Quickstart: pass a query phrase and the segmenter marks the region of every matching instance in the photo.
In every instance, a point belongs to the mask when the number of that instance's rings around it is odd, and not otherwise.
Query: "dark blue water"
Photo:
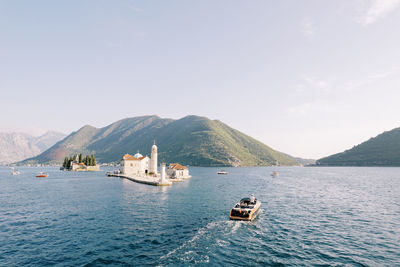
[[[123,179],[105,177],[104,172],[92,173],[62,172],[54,168],[20,168],[22,175],[12,176],[9,169],[0,167],[0,266],[85,266],[120,265],[276,265],[284,264],[297,265],[353,265],[357,266],[400,265],[400,168],[228,168],[229,176],[218,176],[216,168],[190,168],[193,179],[167,187],[156,187],[134,183]],[[228,211],[239,198],[248,196],[253,192],[262,202],[262,213],[252,222],[228,221]],[[40,171],[49,171],[50,178],[35,178],[34,174]],[[277,169],[281,175],[277,178],[271,178],[270,173]]]

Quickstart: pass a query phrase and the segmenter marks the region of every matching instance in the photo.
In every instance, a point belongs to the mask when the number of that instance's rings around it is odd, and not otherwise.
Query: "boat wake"
[[[244,224],[249,222],[241,221],[230,221],[228,222],[232,224],[231,232],[229,233],[233,234],[237,232],[237,230]]]
[[[166,259],[183,250],[188,247],[194,246],[197,240],[199,239],[208,233],[214,228],[218,227],[224,221],[219,221],[215,222],[211,222],[209,223],[204,227],[200,228],[194,236],[188,241],[187,241],[180,246],[176,248],[169,252],[165,255],[160,258],[161,260]],[[187,251],[192,253],[194,251]]]
[[[232,245],[232,243],[236,243],[234,239],[239,234],[238,230],[245,226],[254,224],[254,222],[225,220],[216,221],[210,222],[203,227],[198,229],[196,233],[192,238],[176,248],[170,251],[166,254],[159,258],[161,265],[179,262],[189,264],[195,264],[208,263],[212,254],[217,250]]]

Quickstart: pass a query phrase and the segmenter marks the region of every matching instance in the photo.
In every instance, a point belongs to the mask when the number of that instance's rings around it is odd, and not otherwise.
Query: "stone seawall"
[[[130,180],[134,182],[151,185],[156,186],[168,186],[172,185],[172,182],[171,181],[167,179],[164,183],[160,183],[159,178],[160,177],[152,177],[148,176],[144,177],[140,176],[133,176],[121,174],[108,173],[105,175],[112,177],[117,177],[124,178]]]

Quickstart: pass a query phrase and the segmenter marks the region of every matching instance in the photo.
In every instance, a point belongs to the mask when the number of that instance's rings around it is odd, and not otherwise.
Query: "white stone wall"
[[[137,175],[140,169],[140,161],[136,160],[123,160],[121,163],[121,171],[123,174],[132,175]]]
[[[182,177],[186,177],[189,176],[189,171],[190,170],[186,169],[182,171]]]
[[[139,162],[141,162],[140,166],[141,164],[141,170],[140,170],[142,174],[145,174],[147,169],[149,173],[149,161],[150,161],[148,157],[147,156]]]
[[[140,176],[145,175],[145,171],[149,169],[149,158],[147,157],[143,158],[145,159],[139,160],[122,160],[121,163],[121,168],[120,170],[122,174],[133,175],[135,175]]]

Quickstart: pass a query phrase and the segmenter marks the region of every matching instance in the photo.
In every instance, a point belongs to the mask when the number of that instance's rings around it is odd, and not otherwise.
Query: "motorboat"
[[[228,173],[228,172],[224,170],[221,170],[217,172],[217,174],[222,175],[227,175]]]
[[[41,172],[37,174],[36,177],[40,178],[44,178],[49,176],[47,173]]]
[[[253,195],[249,198],[244,198],[239,201],[230,211],[230,212],[229,216],[231,220],[241,220],[250,221],[254,219],[257,215],[260,209],[261,203],[259,200],[257,200]]]
[[[279,175],[280,174],[276,171],[273,171],[271,174],[272,177],[278,177]]]

